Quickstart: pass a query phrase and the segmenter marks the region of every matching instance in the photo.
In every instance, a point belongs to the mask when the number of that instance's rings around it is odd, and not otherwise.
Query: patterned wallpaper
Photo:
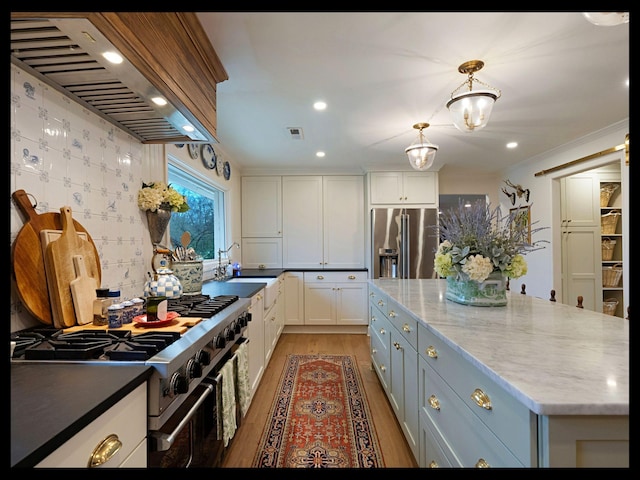
[[[10,156],[10,193],[22,189],[29,194],[38,214],[60,211],[61,206],[70,206],[74,218],[86,229],[96,245],[99,254],[102,271],[102,287],[120,288],[123,299],[142,295],[146,273],[149,269],[143,258],[143,242],[146,229],[144,214],[137,206],[137,192],[142,181],[142,160],[146,147],[136,139],[11,63],[10,78]],[[24,307],[12,282],[11,303],[11,332],[40,324]],[[25,220],[10,200],[10,241],[12,245]]]

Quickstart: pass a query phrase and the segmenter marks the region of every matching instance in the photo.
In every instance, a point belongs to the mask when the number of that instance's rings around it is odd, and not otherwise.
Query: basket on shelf
[[[603,301],[603,313],[614,316],[619,302],[617,299],[613,298],[608,298]]]
[[[609,183],[603,184],[600,188],[600,207],[608,207],[610,199],[613,193],[618,189],[620,185],[615,183]]]
[[[622,266],[619,264],[607,267],[602,267],[602,281],[603,287],[608,288],[614,288],[618,287],[622,274]]]
[[[602,239],[602,261],[609,261],[613,259],[613,254],[616,243],[616,240],[606,237]]]
[[[615,234],[618,220],[622,213],[616,211],[612,211],[608,213],[601,215],[601,233],[607,235]]]

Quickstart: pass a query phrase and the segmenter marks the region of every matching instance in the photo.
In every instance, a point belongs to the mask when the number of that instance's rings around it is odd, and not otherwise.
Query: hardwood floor
[[[348,354],[355,355],[382,451],[385,466],[389,468],[418,468],[386,396],[372,367],[369,350],[369,336],[362,334],[282,334],[280,338],[247,413],[231,442],[223,463],[223,468],[250,468],[267,420],[277,386],[288,354]]]

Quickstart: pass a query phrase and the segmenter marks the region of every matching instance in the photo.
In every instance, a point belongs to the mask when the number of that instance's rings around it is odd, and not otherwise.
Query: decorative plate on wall
[[[216,172],[218,176],[223,176],[224,174],[224,161],[223,163],[222,159],[218,159],[217,162],[216,168]]]
[[[189,154],[193,159],[198,159],[199,157],[199,144],[188,144],[188,148]]]
[[[205,167],[209,169],[215,169],[217,165],[217,161],[216,154],[211,144],[202,144],[202,161]]]
[[[224,177],[227,181],[230,179],[231,171],[230,163],[227,161],[225,161],[224,164]]]

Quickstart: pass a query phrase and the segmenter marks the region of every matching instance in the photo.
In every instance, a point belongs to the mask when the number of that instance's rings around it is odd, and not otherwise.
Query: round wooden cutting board
[[[61,214],[53,212],[38,214],[24,190],[18,190],[12,193],[12,197],[17,207],[27,220],[17,235],[12,247],[12,270],[18,295],[28,312],[44,324],[53,325],[53,319],[40,234],[40,230],[62,230]],[[73,222],[76,232],[86,232],[87,238],[94,250],[96,259],[99,259],[98,252],[90,236],[84,227],[74,219]],[[97,283],[101,284],[101,269],[100,262],[96,261],[98,274]]]

